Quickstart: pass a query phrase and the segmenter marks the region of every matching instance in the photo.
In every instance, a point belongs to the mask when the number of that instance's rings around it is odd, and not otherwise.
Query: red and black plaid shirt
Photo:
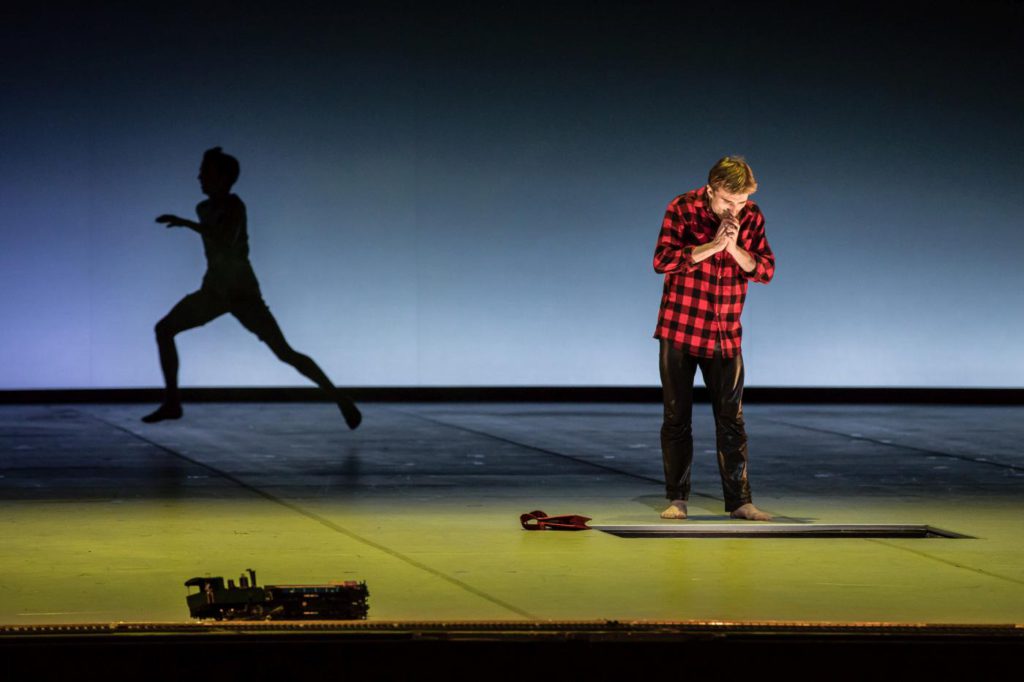
[[[766,283],[772,279],[774,272],[774,256],[766,239],[763,214],[755,203],[749,200],[739,214],[740,226],[737,243],[756,260],[756,268],[747,274],[725,250],[699,263],[693,262],[692,253],[695,247],[713,241],[720,221],[711,211],[705,186],[675,198],[667,208],[654,254],[654,270],[665,275],[663,294],[655,338],[668,340],[675,346],[694,356],[713,357],[717,341],[723,357],[732,358],[740,351],[742,332],[740,320],[749,280]]]

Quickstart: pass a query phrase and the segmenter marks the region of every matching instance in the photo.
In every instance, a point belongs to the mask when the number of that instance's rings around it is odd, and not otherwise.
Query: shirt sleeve
[[[758,210],[750,227],[751,231],[750,246],[747,250],[755,260],[755,268],[750,272],[743,271],[742,268],[738,268],[741,276],[759,283],[769,283],[774,276],[775,264],[775,258],[767,240],[764,227],[765,223],[763,214]]]
[[[667,208],[656,245],[653,261],[654,270],[660,274],[692,271],[698,264],[693,261],[692,255],[695,245],[685,245],[684,236],[686,227],[678,201],[673,201]]]

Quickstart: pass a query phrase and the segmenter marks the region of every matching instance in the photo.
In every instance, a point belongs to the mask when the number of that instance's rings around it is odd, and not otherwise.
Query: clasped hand
[[[734,216],[727,216],[722,219],[713,241],[718,251],[726,250],[731,251],[736,245],[739,229],[739,223]]]

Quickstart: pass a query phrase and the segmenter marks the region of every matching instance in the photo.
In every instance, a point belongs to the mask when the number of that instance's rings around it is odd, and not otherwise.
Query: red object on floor
[[[537,510],[520,515],[520,520],[522,527],[527,530],[588,530],[591,528],[585,524],[592,519],[586,516],[574,515],[548,516],[544,511]]]

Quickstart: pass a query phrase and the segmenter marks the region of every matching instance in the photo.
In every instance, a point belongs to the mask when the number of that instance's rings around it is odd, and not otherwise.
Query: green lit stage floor
[[[1024,410],[1013,407],[747,405],[754,500],[786,524],[924,524],[971,538],[620,537],[604,532],[526,532],[519,527],[520,513],[584,514],[598,526],[734,526],[723,511],[709,410],[696,408],[694,487],[688,522],[661,521],[660,406],[630,404],[367,404],[364,426],[350,433],[329,404],[188,404],[184,420],[147,426],[137,420],[151,405],[0,406],[0,626],[187,621],[185,579],[207,575],[233,577],[253,567],[261,584],[366,580],[370,591],[370,622],[460,622],[583,621],[795,624],[1010,625],[1024,622]]]

